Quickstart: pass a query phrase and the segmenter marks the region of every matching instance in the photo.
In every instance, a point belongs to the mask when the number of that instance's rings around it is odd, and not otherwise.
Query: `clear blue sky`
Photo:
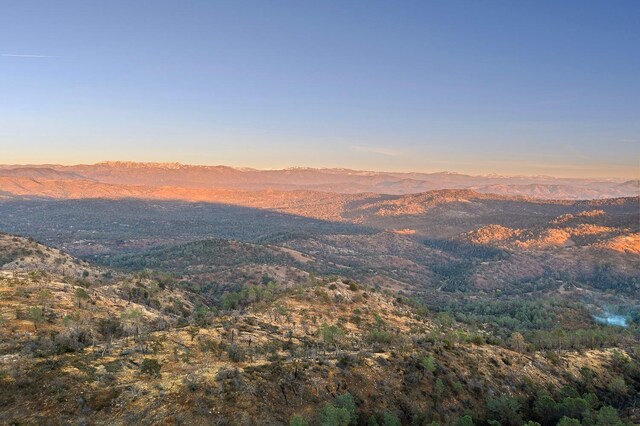
[[[324,1],[48,1],[2,1],[0,19],[0,163],[85,163],[105,160],[168,161],[274,168],[292,166],[334,166],[370,169],[587,176],[639,176],[640,141],[640,1]]]

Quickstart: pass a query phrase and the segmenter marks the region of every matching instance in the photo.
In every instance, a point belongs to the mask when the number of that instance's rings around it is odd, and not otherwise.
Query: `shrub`
[[[474,423],[472,417],[468,415],[465,415],[465,416],[458,418],[455,423],[456,426],[474,426]]]
[[[368,343],[373,344],[383,345],[387,345],[391,344],[392,340],[392,336],[388,331],[376,328],[374,328],[369,332],[365,338]]]
[[[325,404],[319,413],[319,424],[322,426],[346,426],[356,424],[358,419],[354,397],[349,393],[345,393],[335,398],[333,402]]]
[[[622,426],[623,424],[620,418],[616,409],[610,406],[603,406],[598,412],[596,416],[596,424],[604,426]]]
[[[338,408],[342,408],[346,409],[349,414],[350,423],[354,424],[357,420],[356,406],[355,401],[353,397],[350,393],[345,393],[335,398],[334,405]]]
[[[232,362],[241,362],[245,360],[246,356],[246,351],[242,348],[236,344],[231,344],[227,349],[227,354]]]
[[[435,359],[431,356],[426,356],[422,358],[421,363],[422,367],[428,372],[432,374],[436,371],[437,367],[437,365]]]
[[[111,406],[120,394],[122,390],[115,388],[108,388],[104,389],[98,390],[89,396],[87,403],[90,408],[95,411],[99,411],[107,408]]]
[[[491,398],[487,400],[487,408],[491,415],[491,420],[497,420],[502,425],[511,425],[516,426],[522,424],[522,420],[520,412],[520,405],[518,401],[512,398],[504,396],[497,398]]]
[[[338,325],[330,325],[323,323],[319,329],[320,336],[321,336],[323,341],[327,344],[335,344],[339,342],[343,338],[345,334],[344,330]]]
[[[359,360],[357,356],[349,354],[343,354],[338,358],[337,365],[341,368],[347,368],[358,364]]]
[[[28,310],[28,314],[29,318],[32,322],[36,331],[38,330],[38,324],[44,321],[44,317],[42,308],[38,306],[30,306]]]
[[[571,418],[564,416],[557,424],[557,426],[580,426],[581,424],[579,420]]]
[[[576,419],[581,419],[589,409],[588,404],[586,400],[582,398],[578,398],[567,397],[563,401],[560,407],[565,417]]]
[[[401,422],[396,414],[390,411],[386,411],[383,415],[383,420],[382,425],[385,426],[401,426]]]
[[[289,422],[289,425],[292,426],[307,426],[310,424],[300,416],[299,415],[295,415],[293,416],[292,416]]]
[[[348,410],[345,408],[336,408],[332,403],[327,403],[320,412],[319,417],[319,422],[321,426],[349,426],[351,419]]]
[[[232,369],[222,368],[217,372],[216,377],[216,381],[221,381],[229,379],[234,379],[239,377],[240,373],[238,369]]]
[[[160,377],[160,373],[161,367],[160,363],[155,359],[151,358],[145,358],[141,365],[141,372],[148,375],[152,377]]]
[[[82,307],[81,306],[82,301],[88,300],[89,296],[85,289],[81,288],[83,287],[77,287],[74,293],[77,300],[78,306],[78,307]]]

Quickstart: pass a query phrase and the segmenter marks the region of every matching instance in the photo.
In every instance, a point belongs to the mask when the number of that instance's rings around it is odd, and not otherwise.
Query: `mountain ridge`
[[[597,179],[557,178],[542,176],[508,176],[486,175],[473,176],[454,172],[436,172],[432,173],[367,171],[339,168],[292,167],[283,169],[265,170],[232,167],[223,165],[193,165],[178,163],[150,163],[119,161],[109,161],[95,164],[75,165],[32,165],[26,166],[0,165],[0,176],[6,176],[59,179],[67,177],[77,180],[84,179],[107,184],[142,185],[151,187],[166,186],[206,189],[228,189],[247,190],[276,189],[286,191],[301,189],[348,194],[373,193],[394,195],[411,194],[442,189],[473,189],[479,192],[524,196],[543,199],[590,199],[640,195],[640,181],[624,179]]]

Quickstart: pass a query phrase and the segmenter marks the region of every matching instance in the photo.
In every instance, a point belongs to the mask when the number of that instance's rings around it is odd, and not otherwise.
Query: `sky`
[[[423,0],[419,1],[282,1],[188,1],[6,0],[0,6],[0,164],[64,163],[92,163],[107,160],[149,161],[273,168],[296,166],[345,167],[370,170],[548,175],[552,176],[640,178],[640,1]]]

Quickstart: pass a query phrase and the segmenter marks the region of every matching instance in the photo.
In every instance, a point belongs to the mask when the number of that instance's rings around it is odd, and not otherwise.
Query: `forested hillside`
[[[638,318],[632,318],[628,328],[596,324],[582,305],[558,301],[466,304],[465,309],[457,309],[454,302],[437,313],[418,300],[382,292],[347,277],[327,277],[311,274],[285,286],[265,276],[262,282],[229,288],[220,295],[208,294],[153,268],[137,273],[115,272],[78,261],[61,252],[15,236],[4,236],[3,259],[38,250],[48,254],[29,263],[17,264],[15,259],[5,264],[0,272],[2,330],[0,352],[0,421],[7,423],[70,423],[127,424],[175,423],[332,425],[361,424],[490,424],[519,425],[527,421],[548,425],[562,424],[621,425],[638,418],[635,406],[640,383]],[[233,243],[189,245],[180,252],[188,259],[194,252],[220,255],[219,264],[235,258],[239,247],[264,260],[262,252]],[[50,269],[51,262],[81,265],[88,273]],[[165,260],[166,252],[158,251],[155,258]]]

